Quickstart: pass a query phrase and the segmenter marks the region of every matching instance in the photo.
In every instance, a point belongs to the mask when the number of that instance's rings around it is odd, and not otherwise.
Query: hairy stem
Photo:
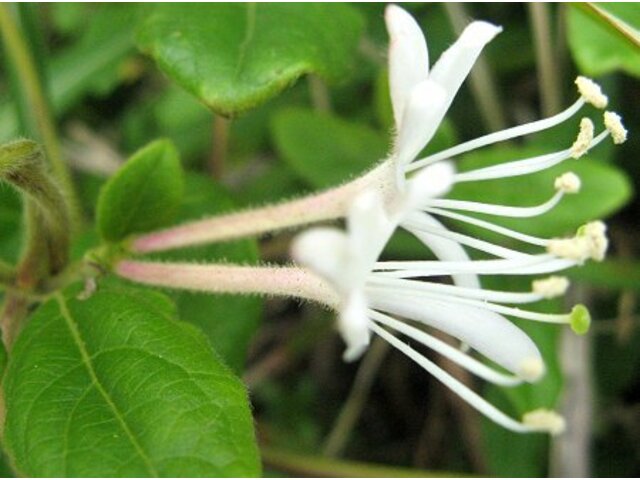
[[[342,186],[323,192],[287,202],[214,217],[181,225],[141,236],[134,240],[131,246],[132,251],[138,253],[146,253],[202,244],[227,241],[249,236],[253,236],[297,226],[340,218],[344,216],[355,195],[368,188],[378,188],[386,199],[391,196],[393,176],[390,171],[393,167],[391,161],[386,161],[368,174]]]
[[[308,270],[296,267],[237,266],[213,264],[203,265],[184,263],[167,263],[124,260],[116,264],[115,273],[127,279],[140,283],[162,287],[217,293],[246,294],[292,297],[316,302],[333,308],[337,306],[338,300],[336,294],[327,283]]]

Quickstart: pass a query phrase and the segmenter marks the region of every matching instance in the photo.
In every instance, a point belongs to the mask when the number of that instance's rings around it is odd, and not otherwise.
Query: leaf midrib
[[[143,461],[149,473],[153,477],[159,477],[160,475],[153,465],[149,456],[144,450],[133,432],[127,424],[122,414],[101,383],[91,362],[91,357],[87,351],[79,331],[78,327],[71,314],[67,306],[66,300],[61,294],[57,294],[56,299],[59,306],[60,313],[67,325],[80,354],[84,365],[93,383],[98,391],[112,411],[124,431]]]

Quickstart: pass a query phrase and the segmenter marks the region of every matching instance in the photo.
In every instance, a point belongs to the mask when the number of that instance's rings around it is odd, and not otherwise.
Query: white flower
[[[604,109],[608,101],[595,83],[581,76],[577,82],[581,98],[565,111],[553,117],[484,136],[418,160],[418,155],[433,136],[459,88],[483,48],[501,29],[485,22],[472,22],[429,71],[426,42],[415,20],[401,8],[390,5],[385,16],[391,40],[389,55],[391,96],[396,127],[396,141],[390,157],[372,176],[393,172],[393,189],[382,179],[379,189],[372,185],[354,200],[347,216],[347,232],[334,228],[317,228],[306,231],[293,242],[292,257],[325,279],[339,295],[338,328],[347,346],[345,360],[355,360],[367,349],[372,331],[406,354],[489,418],[510,430],[560,432],[565,424],[557,414],[542,409],[527,413],[520,422],[510,418],[390,332],[402,334],[445,356],[481,378],[506,387],[539,380],[546,370],[540,352],[532,340],[503,315],[529,320],[570,325],[579,334],[587,331],[590,319],[587,310],[579,304],[568,314],[544,314],[512,307],[563,294],[569,286],[564,276],[534,281],[530,292],[509,292],[481,289],[479,276],[487,274],[508,275],[532,275],[556,272],[592,259],[602,260],[607,248],[604,223],[587,223],[572,239],[546,239],[524,234],[460,212],[524,218],[541,215],[552,209],[564,195],[578,192],[581,180],[573,173],[565,173],[554,181],[555,194],[541,205],[523,208],[442,198],[455,183],[525,175],[547,169],[569,158],[578,158],[610,134],[616,142],[627,137],[617,114],[605,113],[605,130],[594,137],[594,125],[588,118],[581,121],[579,137],[570,149],[457,174],[450,159],[475,148],[552,127],[572,117],[587,101]],[[439,259],[430,261],[378,261],[383,249],[398,226],[404,228],[421,240]],[[465,222],[547,250],[538,254],[525,253],[449,230],[436,217]],[[502,368],[494,368],[418,329],[415,323],[435,328],[453,336]],[[497,258],[471,260],[464,247],[469,247]],[[454,285],[423,281],[432,276],[450,276]]]

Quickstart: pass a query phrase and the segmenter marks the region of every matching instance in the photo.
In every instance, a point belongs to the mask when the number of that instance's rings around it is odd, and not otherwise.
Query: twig
[[[389,345],[380,338],[376,337],[362,361],[355,378],[352,388],[346,401],[324,444],[323,453],[329,457],[335,457],[341,455],[360,416],[370,392],[377,373],[389,349]]]
[[[502,107],[499,99],[492,74],[488,64],[484,58],[480,57],[476,62],[474,67],[470,74],[470,82],[472,93],[477,103],[484,122],[490,131],[497,131],[505,128],[506,122]],[[466,25],[468,16],[466,12],[464,4],[445,2],[444,7],[448,17],[456,33],[460,34]]]
[[[312,104],[315,110],[322,112],[331,112],[332,109],[329,91],[324,81],[316,75],[308,75],[308,80],[309,90],[311,97]]]
[[[213,178],[220,180],[224,173],[227,162],[227,158],[229,145],[229,138],[230,120],[226,118],[216,114],[213,120],[213,145],[209,165],[210,172]]]
[[[548,4],[534,2],[535,3],[528,3],[529,14],[531,22],[535,44],[536,61],[538,73],[538,81],[540,89],[542,108],[544,116],[550,116],[560,111],[561,105],[561,98],[556,65],[554,59],[553,41],[550,23],[550,13]]]

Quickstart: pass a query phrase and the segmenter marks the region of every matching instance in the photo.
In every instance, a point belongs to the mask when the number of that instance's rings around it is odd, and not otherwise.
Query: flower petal
[[[402,126],[398,131],[394,151],[399,172],[404,176],[403,166],[411,162],[432,138],[440,124],[446,112],[448,106],[447,92],[442,86],[432,80],[426,80],[416,85],[411,91],[403,112]]]
[[[414,294],[400,295],[396,292],[387,293],[381,292],[369,299],[370,307],[379,310],[420,322],[438,329],[459,339],[498,364],[529,382],[540,378],[544,371],[544,364],[540,353],[534,342],[519,328],[499,314],[480,308],[446,302],[446,298],[441,301],[430,298],[419,297]]]
[[[434,65],[429,78],[443,87],[447,93],[447,101],[445,111],[449,107],[462,83],[466,78],[485,45],[503,30],[499,27],[483,21],[475,21],[468,25],[455,43],[449,49],[445,51]]]
[[[344,361],[349,362],[356,360],[361,356],[369,345],[371,332],[369,327],[370,321],[367,312],[367,302],[362,291],[355,290],[350,293],[341,306],[338,321],[338,329],[347,347],[343,355]]]
[[[430,199],[444,196],[449,192],[454,183],[455,169],[452,162],[447,161],[443,161],[426,167],[422,169],[407,181],[407,211],[412,210],[418,210],[424,207]]]
[[[416,85],[427,78],[428,72],[428,54],[426,40],[418,24],[410,14],[396,5],[389,5],[385,12],[385,18],[390,38],[389,53],[389,75],[390,93],[397,130],[400,129],[405,105],[411,91]]]
[[[430,249],[439,260],[462,262],[471,260],[464,248],[458,242],[436,235],[409,228],[403,225],[404,228],[411,233]],[[478,276],[474,274],[454,273],[451,276],[455,284],[462,287],[473,288],[480,288],[480,282]],[[432,216],[422,212],[414,212],[413,216],[430,225],[439,227],[446,231],[446,227]]]
[[[332,283],[343,292],[350,289],[354,281],[346,274],[350,269],[346,267],[349,261],[348,236],[342,231],[335,228],[312,228],[300,234],[294,239],[291,249],[292,258],[298,263],[309,268]]]

